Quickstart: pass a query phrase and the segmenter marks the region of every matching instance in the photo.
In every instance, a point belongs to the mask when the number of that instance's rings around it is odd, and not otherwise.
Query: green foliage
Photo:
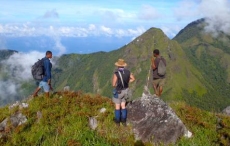
[[[80,92],[67,92],[65,93],[58,93],[54,95],[50,98],[45,98],[40,96],[29,101],[29,108],[24,109],[21,111],[28,119],[27,123],[16,128],[11,129],[11,131],[8,131],[8,135],[4,139],[0,139],[0,144],[3,145],[71,145],[99,145],[125,145],[134,143],[134,137],[132,136],[130,127],[124,127],[118,128],[113,121],[113,112],[114,108],[109,98],[102,97],[98,95],[94,95],[84,94]],[[88,125],[88,118],[96,115],[99,125],[96,131],[91,130]],[[1,112],[0,121],[9,116],[9,111],[6,107],[0,110]],[[42,118],[38,120],[37,113],[39,110],[42,114]],[[99,111],[102,107],[106,108],[106,113],[100,113]],[[18,108],[14,111],[18,113]]]
[[[14,128],[9,121],[6,131],[7,135],[0,139],[0,145],[39,145],[43,146],[50,145],[58,145],[79,146],[83,145],[114,146],[125,145],[123,146],[144,145],[148,146],[152,145],[148,143],[143,143],[140,141],[135,141],[131,126],[123,127],[124,126],[117,127],[115,123],[113,122],[114,106],[110,99],[96,95],[85,94],[80,92],[59,92],[48,98],[41,96],[28,101],[29,107],[21,110],[17,108],[9,111],[8,107],[0,108],[1,115],[0,116],[0,122],[12,114],[19,111],[27,117],[28,120],[24,125]],[[230,141],[230,117],[205,111],[197,108],[186,105],[184,102],[172,102],[170,105],[192,133],[193,133],[193,137],[189,139],[187,138],[181,138],[175,145],[181,146],[192,145],[228,145]],[[98,122],[98,128],[94,131],[89,128],[88,122],[88,118],[96,115]],[[37,112],[41,112],[42,114],[41,120],[37,117]],[[106,112],[102,113],[98,112],[102,108],[106,108]]]
[[[230,142],[230,117],[221,114],[217,114],[205,111],[198,108],[189,106],[182,102],[180,102],[174,103],[176,102],[169,104],[171,105],[173,109],[175,109],[176,113],[185,124],[189,130],[193,133],[193,137],[191,139],[183,138],[175,145],[181,146],[200,145],[209,146],[220,145],[227,146]],[[217,126],[222,125],[221,128]],[[217,119],[221,119],[220,121]]]
[[[186,54],[189,60],[193,65],[202,75],[199,79],[202,83],[203,88],[205,88],[207,92],[203,94],[199,94],[200,90],[189,92],[186,87],[183,90],[183,97],[187,103],[193,106],[196,106],[203,109],[211,111],[220,111],[226,107],[230,104],[230,100],[228,95],[230,86],[229,87],[230,79],[230,69],[229,64],[230,56],[229,51],[230,53],[229,42],[228,44],[229,39],[226,35],[220,32],[218,38],[213,37],[212,34],[205,33],[203,30],[204,26],[206,25],[203,19],[192,23],[185,27],[174,39],[181,43],[182,47]]]

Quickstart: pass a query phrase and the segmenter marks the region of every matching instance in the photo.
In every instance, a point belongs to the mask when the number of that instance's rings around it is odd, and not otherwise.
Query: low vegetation
[[[28,101],[29,107],[19,110],[17,106],[15,109],[10,110],[6,107],[0,109],[1,114],[0,117],[0,122],[15,112],[21,112],[29,119],[25,124],[15,128],[9,122],[6,131],[6,135],[0,139],[0,145],[5,145],[9,146],[14,145],[42,145],[46,146],[51,145],[60,146],[64,145],[73,146],[93,146],[91,145],[100,146],[115,146],[122,145],[126,146],[141,145],[151,145],[141,143],[140,141],[136,142],[133,134],[131,126],[123,127],[124,126],[117,127],[113,121],[113,106],[111,99],[97,95],[86,94],[81,92],[69,92],[63,93],[59,92],[48,98],[41,96]],[[230,142],[230,117],[219,114],[209,112],[193,107],[187,105],[183,102],[176,102],[170,104],[188,128],[193,133],[193,137],[189,139],[185,138],[181,139],[175,144],[179,146],[190,145],[202,145],[206,146],[215,145],[228,145]],[[94,115],[98,121],[98,126],[96,130],[91,130],[89,127],[89,117],[93,117]],[[106,112],[102,113],[99,112],[101,108],[106,108]],[[37,115],[37,111],[42,113],[41,120]]]

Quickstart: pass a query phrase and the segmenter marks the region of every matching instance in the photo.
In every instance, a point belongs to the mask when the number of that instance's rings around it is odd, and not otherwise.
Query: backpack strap
[[[120,76],[123,88],[124,88],[124,84],[122,76],[120,72],[121,71],[118,71],[119,75]]]

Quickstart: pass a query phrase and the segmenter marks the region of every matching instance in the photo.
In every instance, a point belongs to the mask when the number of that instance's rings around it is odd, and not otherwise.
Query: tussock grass
[[[30,107],[20,110],[17,108],[9,111],[8,107],[0,108],[1,113],[0,118],[1,121],[15,112],[22,112],[28,119],[27,123],[15,128],[14,128],[9,121],[6,131],[7,135],[0,139],[0,145],[5,145],[9,146],[16,145],[30,145],[53,146],[118,146],[122,145],[126,146],[141,145],[145,145],[139,141],[136,142],[133,134],[131,125],[123,128],[122,124],[119,128],[113,121],[114,111],[114,106],[110,99],[99,95],[86,94],[81,92],[59,92],[48,98],[41,96],[28,101]],[[230,142],[230,117],[205,111],[197,108],[186,105],[184,102],[176,102],[170,104],[171,106],[193,134],[193,137],[189,139],[185,138],[182,138],[175,144],[179,146],[194,145],[228,145]],[[88,122],[88,118],[96,115],[98,122],[98,127],[94,131],[89,128]],[[42,117],[40,120],[37,116],[37,112],[42,112]],[[102,108],[106,108],[106,112],[102,113],[98,112]],[[217,121],[217,117],[222,120]],[[221,128],[217,129],[218,124]],[[151,145],[146,143],[146,146]]]

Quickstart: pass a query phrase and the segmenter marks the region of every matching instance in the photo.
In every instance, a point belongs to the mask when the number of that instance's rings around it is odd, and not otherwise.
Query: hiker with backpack
[[[166,60],[161,56],[160,55],[160,51],[157,49],[156,48],[153,52],[153,56],[151,60],[152,67],[153,71],[153,85],[154,91],[156,95],[156,96],[160,97],[163,91],[163,87],[165,83],[166,69]]]
[[[34,79],[38,82],[38,86],[35,91],[34,90],[33,97],[34,97],[38,96],[38,92],[43,88],[46,97],[49,97],[49,91],[52,90],[51,81],[51,71],[52,65],[49,59],[52,58],[52,53],[51,51],[47,51],[45,57],[35,63],[32,67],[32,74]]]
[[[126,125],[127,113],[126,104],[128,97],[129,83],[133,82],[135,79],[133,75],[129,70],[125,68],[127,65],[123,59],[119,59],[115,64],[116,67],[117,65],[117,68],[114,73],[112,81],[112,85],[115,89],[113,91],[113,99],[112,99],[115,104],[115,115],[114,122],[118,125],[120,125],[120,121],[125,127]]]

